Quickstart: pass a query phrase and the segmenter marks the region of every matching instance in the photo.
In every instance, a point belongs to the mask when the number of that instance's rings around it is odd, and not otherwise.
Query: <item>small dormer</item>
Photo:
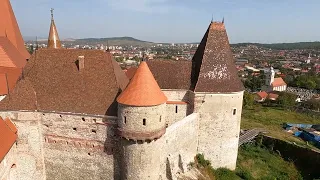
[[[84,62],[85,64],[85,57],[83,56],[78,56],[78,58],[75,62],[75,63],[77,67],[78,71],[80,71],[84,69],[85,65]]]

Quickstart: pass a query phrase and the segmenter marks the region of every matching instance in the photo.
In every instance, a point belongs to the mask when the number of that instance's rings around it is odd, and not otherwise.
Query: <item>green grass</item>
[[[273,180],[297,180],[302,179],[301,175],[292,162],[288,162],[283,159],[277,154],[266,149],[255,145],[244,145],[239,148],[239,152],[238,156],[236,174],[243,179],[252,180],[250,179]]]
[[[282,124],[287,122],[289,123],[312,124],[320,124],[320,118],[314,118],[304,114],[289,111],[276,108],[267,107],[263,107],[258,105],[253,109],[243,109],[241,127],[243,129],[261,128],[265,129],[268,133],[266,134],[275,138],[288,141],[290,142],[294,142],[298,144],[303,146],[307,146],[306,142],[301,139],[294,136],[290,133],[283,130]]]
[[[196,163],[195,163],[202,173],[203,174],[213,180],[242,180],[240,179],[249,180],[298,180],[302,179],[301,175],[292,162],[285,161],[284,159],[277,154],[257,145],[253,144],[244,145],[239,148],[239,151],[237,163],[237,167],[235,171],[231,171],[225,168],[213,169],[210,162],[206,160],[204,156],[199,153],[196,157]]]

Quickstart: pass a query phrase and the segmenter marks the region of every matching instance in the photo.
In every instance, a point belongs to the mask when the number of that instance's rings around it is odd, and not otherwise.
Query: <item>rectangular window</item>
[[[161,121],[161,115],[160,117],[160,123]]]
[[[176,106],[175,113],[178,113],[178,106]]]
[[[126,116],[124,116],[124,124],[126,124]]]
[[[236,111],[237,111],[234,107],[233,111],[233,115],[236,115]]]
[[[146,126],[146,119],[143,119],[143,125]]]

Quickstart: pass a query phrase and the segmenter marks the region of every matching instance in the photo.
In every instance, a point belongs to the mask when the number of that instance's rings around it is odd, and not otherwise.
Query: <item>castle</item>
[[[193,161],[197,153],[203,153],[206,159],[210,160],[214,168],[224,167],[234,170],[236,165],[244,87],[238,77],[224,24],[224,22],[211,22],[192,60],[186,61],[153,60],[141,62],[130,82],[110,53],[98,50],[62,49],[52,16],[48,48],[36,50],[28,61],[15,87],[0,103],[0,117],[11,119],[3,127],[16,126],[18,132],[12,131],[11,134],[17,133],[17,137],[12,139],[9,152],[0,159],[0,178],[29,180],[48,179],[108,179],[155,180],[176,179],[178,174],[188,171],[188,164]],[[1,135],[0,139],[7,135]]]

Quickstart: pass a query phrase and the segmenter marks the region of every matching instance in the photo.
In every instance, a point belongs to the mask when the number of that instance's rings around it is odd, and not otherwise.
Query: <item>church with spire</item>
[[[4,150],[0,149],[0,179],[38,180],[49,179],[67,180],[72,179],[92,179],[167,180],[176,179],[190,170],[189,164],[194,161],[196,154],[202,154],[210,161],[213,168],[227,168],[235,171],[237,158],[244,87],[238,78],[224,22],[210,22],[192,61],[148,60],[142,61],[129,80],[109,51],[74,49],[61,48],[61,44],[53,17],[52,8],[50,30],[48,40],[48,48],[38,50],[31,56],[23,69],[23,75],[17,82],[12,92],[0,102],[0,143],[6,145]]]

